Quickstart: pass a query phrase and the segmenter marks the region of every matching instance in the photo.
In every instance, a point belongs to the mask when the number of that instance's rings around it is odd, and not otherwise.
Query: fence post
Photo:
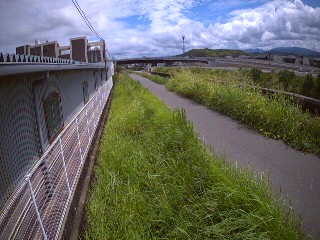
[[[69,184],[68,175],[66,169],[64,154],[64,151],[63,150],[61,137],[59,138],[60,148],[62,158],[63,166],[66,178],[67,185],[69,192],[69,198],[71,195],[71,189]]]
[[[79,132],[78,123],[78,115],[76,118],[76,125],[77,135],[79,147],[80,155],[81,159],[81,163],[83,163],[84,160],[83,159],[81,145]]]
[[[30,179],[30,175],[28,174],[25,179],[28,183],[30,189],[32,200],[33,203],[35,208],[37,217],[43,234],[44,235],[44,239],[47,240],[47,238],[43,224],[40,214],[40,213],[37,206],[36,201],[32,187]]]

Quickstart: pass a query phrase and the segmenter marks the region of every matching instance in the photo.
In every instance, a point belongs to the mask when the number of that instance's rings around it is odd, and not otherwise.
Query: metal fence
[[[66,216],[69,207],[89,149],[103,110],[112,87],[112,79],[110,78],[83,107],[78,112],[63,130],[55,139],[38,161],[34,165],[3,207],[0,214],[0,239],[58,239],[62,229]]]

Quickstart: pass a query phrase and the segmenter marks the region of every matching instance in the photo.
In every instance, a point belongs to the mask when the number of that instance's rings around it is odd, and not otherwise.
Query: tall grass
[[[87,219],[88,223],[85,239],[240,239],[302,239],[301,232],[295,223],[292,213],[285,214],[283,209],[286,205],[272,195],[264,178],[256,175],[249,171],[236,169],[228,164],[220,157],[214,156],[202,145],[195,132],[192,124],[186,120],[184,111],[173,111],[165,105],[137,82],[135,82],[125,75],[119,75],[116,81],[116,88],[109,118],[100,147],[100,152],[95,170],[96,177],[90,195],[87,207]]]
[[[241,68],[235,71],[225,70],[221,69],[199,68],[190,68],[191,73],[195,76],[212,81],[225,82],[230,82],[251,85],[267,88],[283,91],[295,93],[307,96],[318,99],[320,99],[320,72],[316,79],[310,74],[303,77],[301,76],[296,76],[294,72],[287,70],[283,70],[279,72],[274,71],[270,72],[262,72],[261,69],[255,68],[251,68],[250,70]],[[156,68],[155,71],[160,72],[175,74],[184,71],[183,69],[175,68],[162,67],[160,68]]]
[[[143,72],[136,72],[138,73],[134,73],[139,75],[145,77],[159,84],[164,85],[168,83],[169,82],[168,78],[162,77],[158,75],[153,75],[149,73]]]
[[[223,113],[252,127],[267,136],[277,139],[281,139],[291,146],[298,149],[314,153],[320,156],[320,116],[311,116],[309,113],[302,110],[300,105],[288,97],[278,94],[269,97],[264,95],[258,90],[253,89],[249,87],[240,86],[236,83],[241,81],[241,76],[229,71],[218,70],[218,71],[195,69],[181,69],[175,72],[173,76],[166,85],[168,89],[201,103],[212,109]],[[236,78],[228,83],[221,84],[219,80],[223,78],[224,73],[233,75]],[[231,76],[226,75],[227,80]]]

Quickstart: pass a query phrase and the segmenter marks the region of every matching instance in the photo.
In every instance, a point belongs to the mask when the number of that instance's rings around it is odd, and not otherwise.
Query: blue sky
[[[266,50],[276,47],[291,46],[308,48],[313,50],[320,51],[320,0],[153,0],[77,0],[98,33],[105,39],[111,55],[120,58],[147,56],[164,56],[182,53],[182,35],[186,35],[186,49],[199,48],[227,48],[234,49],[261,48]],[[71,1],[61,0],[50,1],[32,0],[2,0],[0,4],[0,8],[7,11],[0,11],[1,24],[0,51],[5,52],[14,52],[16,46],[27,44],[33,45],[35,39],[54,41],[58,40],[61,46],[69,44],[69,38],[87,35],[90,41],[96,40],[75,8]]]

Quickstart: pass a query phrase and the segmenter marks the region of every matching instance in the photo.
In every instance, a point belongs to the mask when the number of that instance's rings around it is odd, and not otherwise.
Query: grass
[[[137,72],[139,73],[134,73],[139,75],[145,77],[159,84],[164,85],[168,83],[169,81],[169,79],[167,78],[156,75],[153,75],[149,73],[145,72]]]
[[[273,196],[264,177],[228,165],[223,158],[214,155],[200,142],[191,123],[187,121],[183,110],[171,110],[163,103],[137,82],[132,80],[126,75],[120,74],[116,80],[114,97],[108,121],[102,141],[95,171],[96,176],[90,194],[87,207],[87,220],[88,224],[85,239],[233,239],[302,239],[300,227],[296,225],[292,213],[285,213],[283,209],[288,207],[282,200]]]
[[[297,76],[291,71],[287,70],[283,70],[279,72],[274,71],[270,72],[263,72],[257,68],[245,69],[241,68],[235,71],[226,70],[220,69],[215,69],[215,70],[203,68],[190,68],[190,70],[194,76],[217,82],[222,82],[222,81],[230,83],[231,82],[241,84],[252,85],[260,87],[272,89],[294,93],[314,98],[320,100],[320,72],[316,78],[309,74],[303,77],[301,76]],[[162,67],[156,69],[157,72],[161,72],[173,74],[173,75],[183,71],[183,69],[175,68]]]
[[[264,95],[258,90],[243,86],[238,85],[239,81],[244,81],[240,72],[236,72],[221,70],[214,71],[206,69],[204,70],[195,68],[193,69],[170,69],[166,71],[174,75],[166,85],[168,89],[199,102],[216,111],[222,112],[229,116],[246,124],[259,131],[266,136],[276,139],[281,139],[292,147],[305,151],[314,153],[320,156],[320,117],[310,115],[309,113],[302,110],[300,105],[288,97],[278,94],[269,97]],[[225,80],[221,83],[223,79],[228,79],[227,84]]]

